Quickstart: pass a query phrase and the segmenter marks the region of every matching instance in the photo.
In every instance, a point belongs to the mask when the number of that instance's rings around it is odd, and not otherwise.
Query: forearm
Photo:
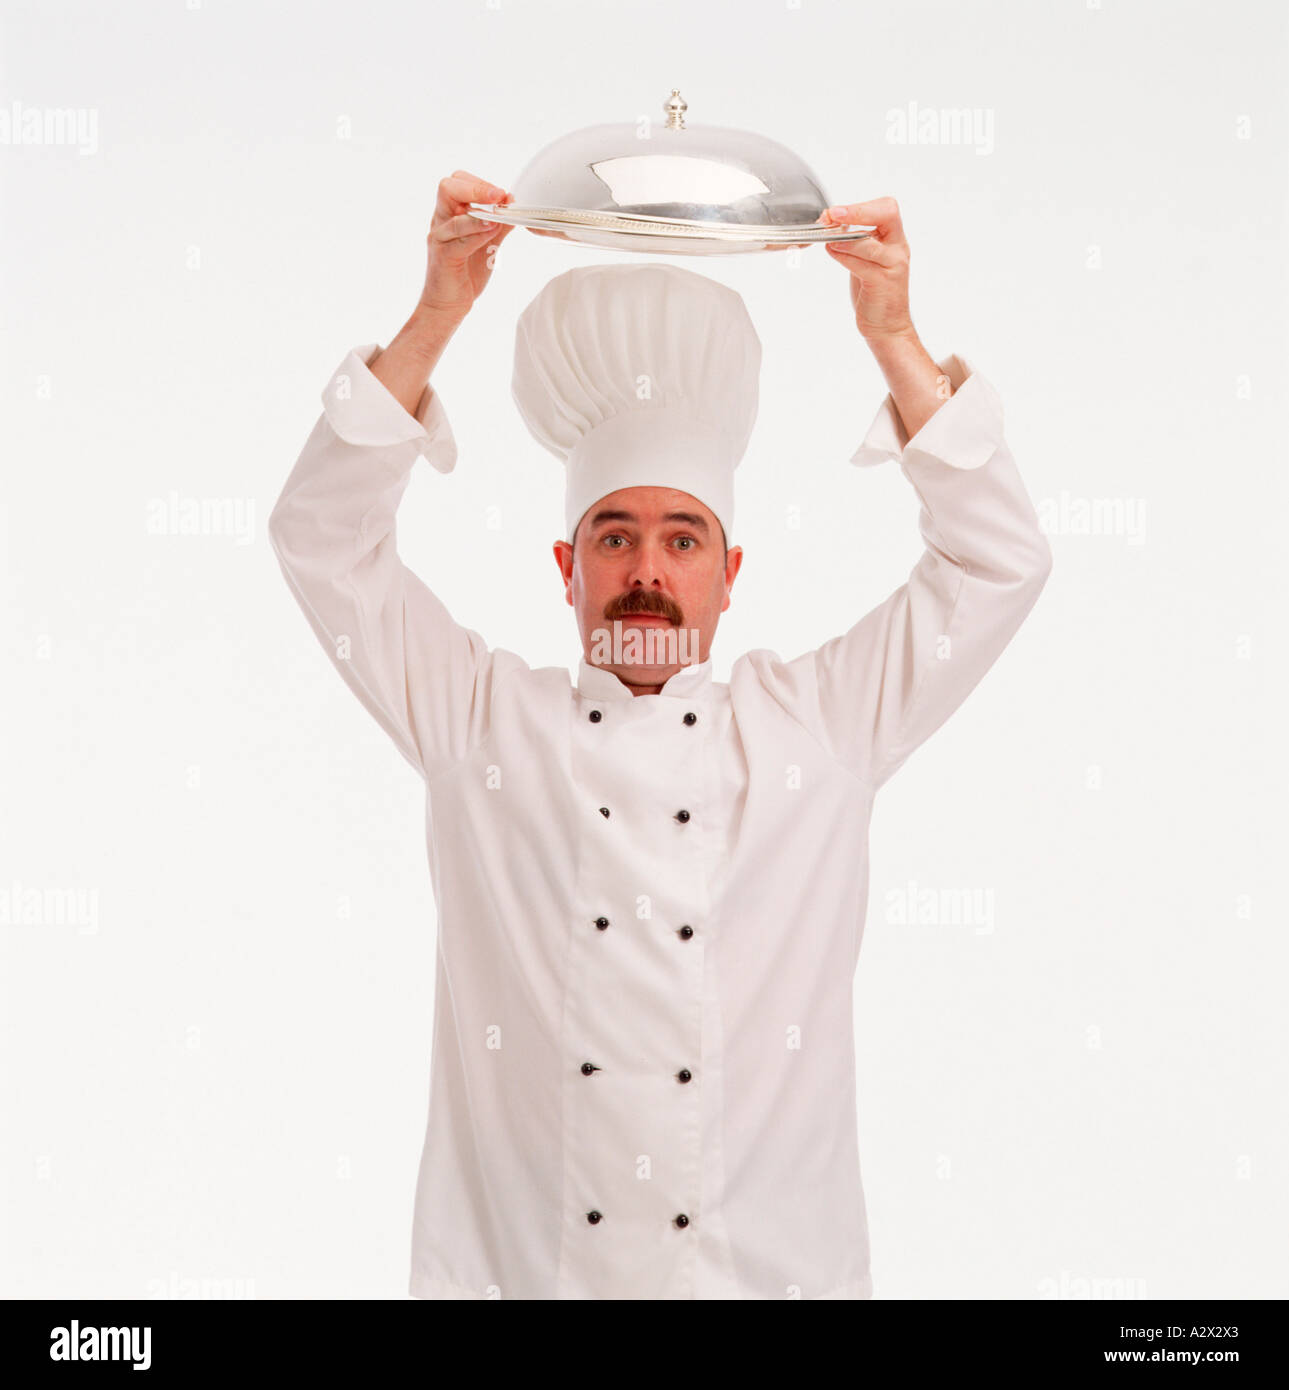
[[[345,355],[322,392],[323,412],[306,441],[269,518],[269,535],[285,565],[299,572],[304,583],[329,584],[349,570],[394,527],[396,510],[417,458],[425,458],[436,471],[447,473],[455,466],[458,451],[438,394],[431,393],[419,419],[404,407],[370,367],[378,358],[378,344],[358,345]],[[428,357],[413,358],[413,371],[428,373]],[[389,359],[395,368],[405,349]]]
[[[912,329],[905,333],[870,337],[865,339],[884,376],[893,401],[910,440],[952,394],[951,385]]]
[[[810,691],[812,715],[822,723],[820,739],[867,784],[879,788],[915,749],[961,704],[1013,637],[1038,598],[1052,565],[1052,551],[1004,436],[1002,402],[990,384],[963,359],[951,353],[932,366],[955,388],[920,428],[917,448],[905,441],[893,399],[885,401],[854,460],[866,464],[896,459],[921,504],[917,517],[924,550],[904,584],[845,633],[800,660],[811,668],[809,677],[781,677],[784,689]],[[890,353],[892,387],[901,368]]]
[[[429,378],[462,318],[433,313],[419,306],[389,345],[368,363],[370,371],[390,392],[410,415],[415,415]]]

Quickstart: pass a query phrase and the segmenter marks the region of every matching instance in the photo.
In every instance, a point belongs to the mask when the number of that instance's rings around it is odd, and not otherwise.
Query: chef
[[[458,457],[444,405],[428,378],[451,335],[489,281],[508,227],[481,227],[463,209],[509,195],[460,170],[440,184],[422,300],[390,347],[355,346],[327,384],[319,417],[272,513],[269,534],[287,580],[332,663],[423,779],[438,927],[429,1115],[415,1198],[410,1294],[429,1299],[870,1299],[873,1290],[858,1149],[852,989],[868,894],[867,834],[875,793],[975,687],[1031,610],[1050,570],[1050,551],[1007,445],[997,392],[964,357],[929,358],[908,316],[908,248],[891,199],[833,210],[835,222],[877,224],[869,240],[828,246],[847,272],[855,320],[891,389],[851,462],[897,464],[918,495],[924,552],[905,583],[843,633],[789,660],[762,648],[738,656],[725,683],[713,679],[711,644],[743,558],[734,532],[733,477],[755,421],[760,345],[740,296],[672,262],[587,265],[554,277],[521,314],[516,335],[512,394],[533,437],[565,465],[565,533],[553,549],[582,644],[575,682],[565,667],[536,668],[460,624],[398,554],[394,521],[416,460],[448,473]]]

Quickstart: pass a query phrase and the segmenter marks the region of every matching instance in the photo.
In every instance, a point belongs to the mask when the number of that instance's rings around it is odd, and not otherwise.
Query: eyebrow
[[[591,520],[591,529],[597,529],[602,523],[613,522],[638,523],[638,516],[625,510],[605,509],[595,513]],[[670,511],[661,518],[665,522],[677,522],[689,525],[707,535],[709,530],[706,520],[699,515],[682,511]]]

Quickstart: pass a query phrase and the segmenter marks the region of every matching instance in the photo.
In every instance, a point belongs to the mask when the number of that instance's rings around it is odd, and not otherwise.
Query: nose
[[[640,583],[647,587],[660,584],[664,573],[665,548],[662,541],[649,538],[640,541],[632,550],[632,560],[627,579],[633,584]]]

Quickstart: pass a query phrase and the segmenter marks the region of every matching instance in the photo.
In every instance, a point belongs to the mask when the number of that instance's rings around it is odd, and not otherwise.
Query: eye
[[[617,533],[613,533],[602,537],[602,543],[607,545],[610,541],[617,540],[624,540],[626,539]],[[620,548],[618,547],[610,547],[613,548]]]
[[[676,538],[679,541],[689,541],[689,548],[691,548],[697,544],[695,538],[691,536],[685,535]]]

